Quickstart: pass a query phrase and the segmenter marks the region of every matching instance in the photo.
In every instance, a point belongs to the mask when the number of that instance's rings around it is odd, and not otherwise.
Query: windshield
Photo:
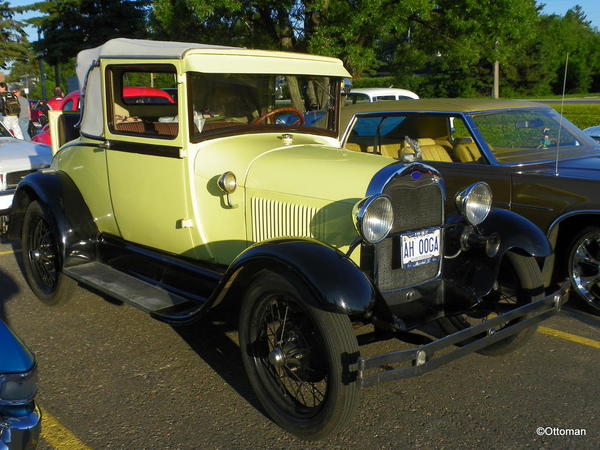
[[[594,154],[598,154],[598,150],[593,141],[567,120],[551,108],[513,110],[471,115],[479,131],[484,138],[497,161],[501,163],[522,163],[552,160],[557,157],[563,159]]]
[[[2,123],[0,123],[0,137],[12,137],[12,134],[6,129]]]
[[[260,74],[218,74],[190,73],[189,78],[192,113],[190,120],[193,137],[200,138],[209,135],[247,130],[295,130],[336,132],[336,99],[339,92],[340,79],[320,76],[303,76]]]

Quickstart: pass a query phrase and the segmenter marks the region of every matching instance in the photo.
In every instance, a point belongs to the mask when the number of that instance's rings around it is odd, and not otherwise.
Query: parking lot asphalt
[[[0,244],[0,314],[36,354],[39,368],[39,393],[37,399],[46,414],[39,448],[129,448],[223,448],[228,449],[265,448],[562,448],[595,449],[600,448],[600,318],[568,308],[546,322],[528,345],[512,354],[494,358],[473,354],[423,376],[363,389],[360,408],[347,431],[315,443],[301,442],[283,431],[265,416],[246,379],[241,362],[236,332],[223,316],[214,315],[192,327],[177,329],[156,321],[138,310],[80,288],[68,304],[50,308],[37,301],[24,281],[13,247],[6,242]],[[409,347],[395,340],[370,345],[363,351],[373,353]]]

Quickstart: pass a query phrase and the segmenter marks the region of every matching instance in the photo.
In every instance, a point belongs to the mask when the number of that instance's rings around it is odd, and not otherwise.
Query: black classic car
[[[345,106],[342,111],[341,142],[348,149],[406,161],[425,161],[439,170],[444,177],[449,193],[457,192],[476,180],[484,180],[493,188],[494,206],[511,210],[531,220],[544,230],[555,249],[554,255],[544,262],[545,283],[549,284],[569,277],[575,294],[600,312],[600,199],[597,194],[600,177],[600,145],[551,108],[543,104],[519,101],[470,100],[462,99],[434,99],[375,103]]]

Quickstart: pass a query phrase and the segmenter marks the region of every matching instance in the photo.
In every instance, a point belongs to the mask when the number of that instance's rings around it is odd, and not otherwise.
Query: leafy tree
[[[7,62],[25,58],[28,54],[26,35],[24,31],[22,23],[14,19],[14,15],[7,1],[0,4],[0,68],[6,68]]]
[[[429,79],[429,88],[425,95],[448,96],[460,96],[489,95],[492,88],[492,70],[494,61],[499,61],[502,67],[510,62],[532,35],[538,18],[538,14],[534,0],[499,0],[492,2],[482,2],[478,0],[438,0],[429,17],[416,14],[410,16],[410,39],[399,40],[391,53],[392,57],[389,66],[392,71],[404,70],[407,61],[419,63],[422,71]]]
[[[41,31],[41,38],[33,44],[35,50],[44,56],[49,63],[54,66],[76,56],[80,50],[95,47],[114,37],[144,38],[147,34],[146,29],[146,10],[148,2],[144,0],[53,0],[33,4],[28,8],[41,12],[41,16],[28,20]]]
[[[580,7],[576,6],[561,17],[557,15],[541,15],[536,27],[534,37],[528,41],[521,51],[506,68],[505,81],[508,85],[508,95],[542,95],[562,93],[566,55],[569,54],[566,89],[566,93],[574,93],[600,90],[600,34],[592,28]]]
[[[434,0],[407,0],[400,2],[393,0],[176,0],[154,0],[151,23],[153,33],[156,37],[179,40],[191,40],[200,42],[293,51],[300,51],[340,57],[352,73],[359,76],[376,68],[380,63],[375,50],[382,36],[405,32],[407,25],[406,17],[414,13],[427,18]]]

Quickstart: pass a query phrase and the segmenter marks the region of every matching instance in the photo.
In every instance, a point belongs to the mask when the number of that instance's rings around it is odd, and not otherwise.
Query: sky
[[[579,0],[575,1],[569,0],[538,0],[537,4],[544,4],[543,13],[548,14],[556,14],[561,16],[565,14],[567,10],[571,9],[576,5],[580,5],[587,17],[587,21],[591,21],[592,26],[600,30],[600,0]]]
[[[556,14],[561,16],[565,14],[567,10],[578,4],[581,6],[589,21],[591,21],[592,26],[600,30],[600,0],[537,0],[537,4],[544,4],[543,13],[548,14]],[[11,6],[20,6],[32,4],[36,2],[36,0],[7,0]],[[27,30],[30,42],[31,41],[37,40],[37,33],[33,27],[28,27]],[[15,17],[19,20],[22,20],[32,16],[35,13],[28,13]]]

